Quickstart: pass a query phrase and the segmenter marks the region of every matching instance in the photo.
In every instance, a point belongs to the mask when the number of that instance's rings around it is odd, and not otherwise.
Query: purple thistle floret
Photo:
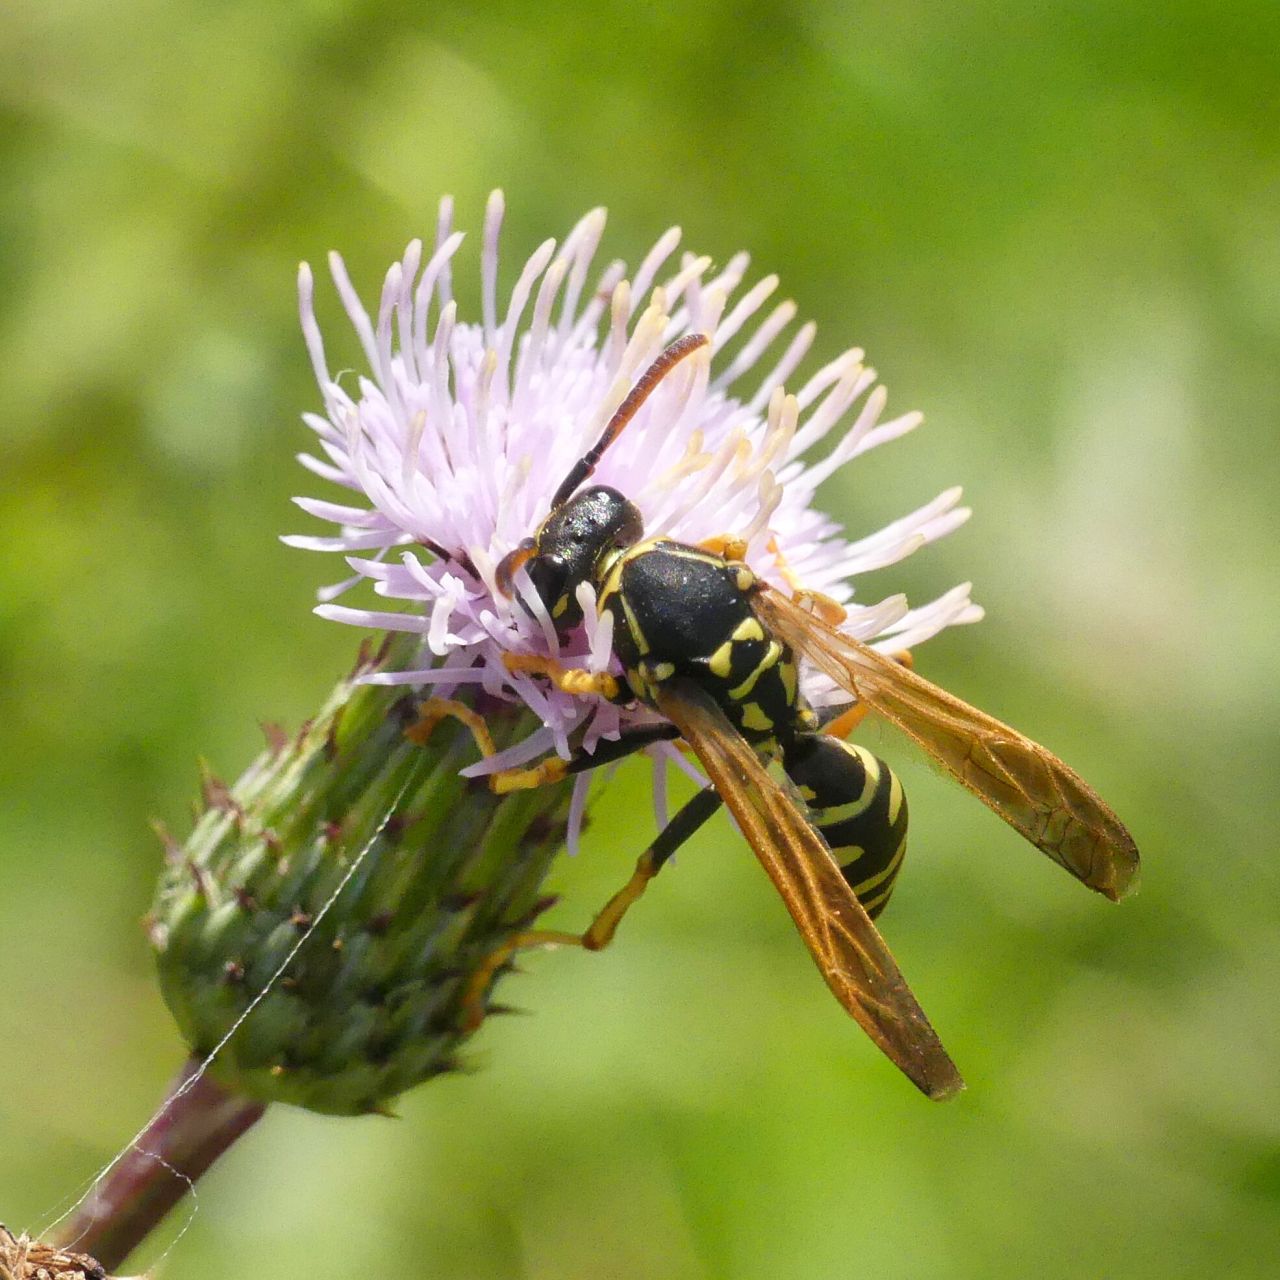
[[[692,543],[727,534],[747,542],[746,559],[759,577],[787,590],[803,585],[847,606],[846,631],[888,653],[908,649],[951,625],[980,619],[966,583],[913,610],[899,594],[869,605],[854,601],[851,578],[895,562],[959,526],[968,516],[956,487],[877,532],[850,542],[839,524],[811,505],[818,485],[847,462],[919,425],[918,412],[880,422],[887,394],[855,348],[822,367],[791,396],[782,388],[813,344],[815,326],[808,322],[783,342],[797,309],[789,300],[764,310],[779,281],[770,275],[739,294],[749,259],[740,253],[720,269],[688,252],[673,264],[680,230],[665,233],[632,275],[616,260],[587,283],[606,220],[602,208],[586,214],[559,247],[549,239],[529,258],[501,312],[496,283],[503,196],[496,191],[488,201],[481,258],[482,324],[458,322],[450,269],[464,237],[451,229],[452,202],[442,201],[433,253],[415,240],[387,273],[376,319],[366,313],[337,254],[330,255],[331,274],[370,365],[351,394],[329,370],[313,306],[313,277],[307,264],[298,273],[302,325],[326,413],[305,415],[324,456],[301,455],[309,470],[360,495],[357,506],[298,497],[303,511],[339,526],[331,537],[286,537],[292,546],[343,553],[355,576],[322,591],[319,615],[360,626],[419,633],[423,657],[418,669],[369,676],[375,682],[431,686],[443,696],[466,684],[529,706],[544,726],[515,748],[465,769],[474,776],[525,762],[551,749],[567,756],[570,735],[581,729],[586,749],[655,713],[572,696],[504,667],[504,652],[552,653],[569,665],[613,669],[610,616],[598,617],[589,585],[579,589],[585,622],[562,644],[523,571],[516,576],[517,600],[505,597],[494,581],[501,559],[538,528],[559,485],[658,351],[684,333],[706,333],[711,343],[665,378],[602,460],[591,482],[614,486],[638,505],[648,531]],[[333,601],[363,579],[382,597],[411,604],[403,613],[347,607]],[[816,707],[848,701],[820,672],[804,669],[801,689]],[[654,746],[656,810],[663,821],[665,760],[686,761],[669,743]],[[583,774],[573,801],[572,848],[590,775]],[[814,462],[803,456],[834,432],[837,442]],[[777,349],[766,373],[746,380]]]

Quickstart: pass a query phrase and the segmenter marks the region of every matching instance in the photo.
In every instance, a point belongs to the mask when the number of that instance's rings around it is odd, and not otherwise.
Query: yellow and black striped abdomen
[[[900,781],[885,762],[860,746],[821,733],[798,734],[786,747],[783,761],[785,770],[807,803],[811,820],[827,842],[845,878],[870,916],[877,916],[890,898],[905,852],[908,817],[906,800]]]

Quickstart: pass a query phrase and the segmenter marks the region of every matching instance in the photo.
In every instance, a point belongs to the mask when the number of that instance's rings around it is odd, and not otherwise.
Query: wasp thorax
[[[536,535],[534,553],[526,565],[532,583],[559,630],[580,622],[582,614],[575,592],[581,583],[593,581],[606,554],[633,545],[643,536],[643,522],[638,508],[615,489],[599,485],[580,492],[548,516]]]

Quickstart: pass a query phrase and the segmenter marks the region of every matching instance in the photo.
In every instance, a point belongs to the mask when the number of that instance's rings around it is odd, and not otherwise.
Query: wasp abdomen
[[[884,761],[857,745],[823,734],[798,734],[786,747],[783,760],[785,771],[806,801],[811,819],[826,840],[846,880],[870,916],[874,919],[889,901],[905,852],[908,816],[904,791],[898,778]]]

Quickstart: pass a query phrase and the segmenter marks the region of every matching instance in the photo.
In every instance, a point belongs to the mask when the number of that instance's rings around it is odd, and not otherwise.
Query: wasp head
[[[527,569],[533,585],[559,632],[566,630],[580,621],[583,614],[575,593],[582,582],[594,582],[608,553],[633,545],[643,536],[643,522],[638,508],[615,489],[599,485],[582,491],[551,512],[533,538],[502,560],[498,573],[500,587],[510,595],[511,579],[522,563]]]

